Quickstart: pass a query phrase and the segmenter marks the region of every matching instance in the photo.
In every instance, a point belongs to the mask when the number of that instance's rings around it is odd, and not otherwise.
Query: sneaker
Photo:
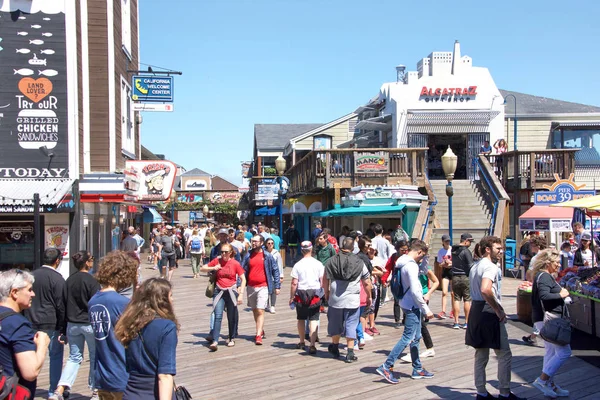
[[[559,386],[551,379],[550,380],[550,385],[556,394],[560,397],[565,397],[569,396],[570,392],[568,390],[564,389]]]
[[[453,311],[451,311],[449,317],[449,318],[453,319],[454,318],[454,314]]]
[[[50,396],[49,395],[48,400],[64,400],[64,399],[63,395],[57,392],[55,392]]]
[[[353,348],[355,351],[360,350],[361,350],[357,341],[355,341],[354,344]]]
[[[435,355],[435,351],[432,347],[431,349],[428,349],[420,354],[420,358],[434,357]]]
[[[374,327],[370,329],[373,335],[380,335],[380,332],[376,329],[378,328]]]
[[[461,327],[458,323],[454,323],[456,324],[453,324],[453,329],[457,329],[457,330],[461,328]]]
[[[531,384],[539,390],[546,396],[550,397],[555,398],[557,397],[557,393],[555,392],[551,386],[549,381],[542,381],[539,377]]]
[[[209,345],[209,349],[214,352],[218,350],[218,343],[215,341],[214,341]]]
[[[262,339],[263,338],[259,335],[258,334],[255,338],[255,344],[257,345],[261,345],[263,344]]]
[[[361,350],[363,349],[365,345],[365,341],[364,339],[360,339],[358,344],[358,348]]]
[[[392,384],[396,384],[399,383],[399,379],[395,378],[393,374],[393,371],[389,369],[384,365],[386,364],[383,364],[375,370],[380,375],[388,382]]]
[[[462,327],[462,328],[466,330],[468,326],[466,322]]]
[[[211,344],[214,340],[212,336],[210,335],[209,335],[205,337],[205,339],[207,342],[211,342]]]
[[[334,356],[334,358],[339,358],[340,354],[338,346],[333,344],[330,344],[328,347],[328,352]]]
[[[420,369],[422,370],[413,370],[413,372],[411,376],[412,379],[430,379],[434,377],[434,374],[429,372],[424,369]]]
[[[476,400],[494,400],[498,399],[498,397],[493,396],[488,392],[487,391],[487,396],[482,396],[478,394],[477,393]]]
[[[446,319],[447,317],[446,313],[445,312],[441,312],[437,314],[437,318],[441,320]]]
[[[227,347],[234,347],[235,345],[235,341],[233,340],[229,340],[228,344],[227,342]]]
[[[400,322],[395,322],[394,324],[394,328],[396,329],[400,329],[402,327],[402,323]]]
[[[370,329],[372,328],[365,328],[364,330],[364,334],[371,336],[374,336],[374,332]]]
[[[309,354],[313,354],[313,355],[317,353],[317,348],[314,346],[310,346],[309,350]]]
[[[535,346],[536,345],[536,341],[534,338],[533,340],[531,336],[523,336],[522,339],[524,343],[531,346]]]
[[[373,336],[368,334],[368,333],[364,332],[366,333],[363,333],[364,340],[367,341],[373,340]]]
[[[410,353],[409,353],[399,359],[402,361],[408,363],[412,363],[412,358]]]
[[[358,360],[358,357],[355,355],[353,351],[352,352],[348,352],[346,356],[345,361],[347,363],[352,363]]]
[[[269,313],[274,314],[276,313],[275,307],[273,306],[272,305],[269,309]]]

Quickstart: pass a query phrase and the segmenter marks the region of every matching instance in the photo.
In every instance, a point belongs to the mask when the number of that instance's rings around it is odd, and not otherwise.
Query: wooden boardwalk
[[[473,368],[473,349],[464,346],[464,330],[452,330],[450,320],[432,321],[429,326],[435,346],[435,357],[422,360],[424,367],[436,375],[432,380],[410,380],[411,366],[400,361],[395,364],[395,371],[401,376],[399,385],[390,385],[374,373],[403,332],[394,328],[391,303],[381,308],[377,323],[382,335],[368,342],[365,348],[357,353],[359,360],[351,365],[332,358],[327,352],[329,340],[326,335],[327,317],[321,313],[321,332],[317,355],[313,356],[294,348],[298,342],[295,314],[287,305],[291,269],[286,267],[284,284],[275,315],[267,314],[265,326],[266,338],[262,347],[253,343],[254,325],[251,311],[244,305],[240,310],[239,337],[234,348],[226,347],[223,338],[217,352],[211,353],[204,338],[207,334],[211,309],[210,302],[204,295],[207,278],[193,279],[188,261],[184,261],[174,277],[174,293],[177,316],[181,325],[177,356],[177,383],[187,387],[195,399],[237,398],[247,396],[253,399],[366,399],[402,398],[421,399],[461,399],[474,397]],[[600,399],[600,387],[595,385],[600,376],[600,353],[595,340],[585,345],[592,350],[576,350],[557,375],[556,382],[571,392],[570,399]],[[529,384],[541,373],[543,348],[524,345],[520,338],[529,332],[530,328],[518,322],[510,321],[508,327],[513,357],[512,391],[530,399],[544,399],[541,393]],[[517,280],[505,278],[502,286],[504,306],[511,317],[516,319],[516,296]],[[90,395],[86,385],[88,364],[85,360],[73,389],[72,398],[86,398]],[[497,394],[496,359],[492,354],[488,368],[488,388],[492,394]],[[47,362],[38,381],[38,397],[48,385]],[[440,311],[441,297],[439,292],[432,299],[432,310],[436,313]],[[144,278],[157,274],[150,269],[144,269]],[[227,335],[227,322],[224,316],[222,333]]]

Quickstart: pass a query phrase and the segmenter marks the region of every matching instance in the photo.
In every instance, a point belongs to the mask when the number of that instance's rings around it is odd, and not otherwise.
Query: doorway
[[[429,150],[427,155],[429,168],[429,179],[446,179],[442,167],[441,159],[442,155],[446,152],[449,146],[457,157],[457,167],[454,179],[467,179],[468,173],[467,169],[469,162],[467,147],[467,134],[428,134],[428,144]]]

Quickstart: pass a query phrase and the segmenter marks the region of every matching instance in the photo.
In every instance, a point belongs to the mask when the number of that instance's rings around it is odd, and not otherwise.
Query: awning
[[[552,129],[567,128],[591,127],[600,127],[600,120],[596,121],[579,121],[557,122],[552,122]]]
[[[399,205],[389,206],[366,206],[350,207],[336,208],[329,210],[319,212],[311,214],[314,217],[330,217],[353,216],[376,215],[400,213],[406,206],[404,203]]]
[[[2,179],[0,182],[0,205],[33,205],[33,197],[35,193],[39,193],[40,205],[44,206],[49,205],[58,205],[65,196],[70,191],[74,181],[73,179],[55,179],[33,180],[24,180]]]
[[[476,110],[468,111],[412,111],[407,114],[407,133],[478,133],[486,130],[489,124],[499,113],[499,111],[485,110],[486,111]]]
[[[573,215],[573,208],[555,208],[551,206],[533,206],[525,212],[518,218],[523,219],[572,219]]]
[[[144,213],[143,216],[144,223],[162,223],[163,219],[161,215],[153,208],[147,208]]]
[[[267,207],[263,207],[255,210],[255,215],[258,216],[271,216],[275,215],[277,211],[277,207],[273,207],[271,208]]]
[[[124,175],[118,174],[85,174],[79,183],[81,203],[111,202],[120,203],[125,201],[127,193],[125,188]]]

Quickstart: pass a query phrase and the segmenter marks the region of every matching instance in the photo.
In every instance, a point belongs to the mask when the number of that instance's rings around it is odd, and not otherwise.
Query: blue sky
[[[198,168],[241,184],[241,162],[252,159],[254,123],[325,123],[351,112],[377,94],[382,83],[395,80],[395,65],[406,64],[409,70],[416,70],[416,62],[433,51],[451,51],[455,39],[460,40],[462,54],[472,56],[474,65],[488,67],[499,88],[587,104],[600,105],[599,53],[600,26],[596,18],[600,13],[600,2],[592,0],[566,2],[553,0],[507,1],[495,3],[476,1],[417,1],[383,0],[372,2],[349,0],[173,0],[168,3],[156,0],[142,0],[140,6],[141,62],[184,72],[175,78],[175,111],[171,113],[145,112],[142,127],[142,143],[155,153],[161,153],[187,169]]]

